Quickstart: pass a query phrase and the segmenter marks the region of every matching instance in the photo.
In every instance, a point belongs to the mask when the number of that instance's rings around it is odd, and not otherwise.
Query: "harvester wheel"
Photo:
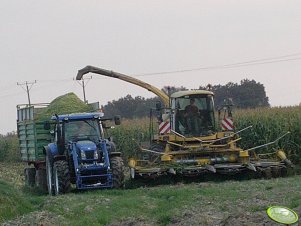
[[[54,195],[53,182],[53,159],[51,155],[49,154],[51,153],[47,153],[46,156],[46,176],[47,186],[48,194],[50,195]]]
[[[25,180],[25,184],[30,187],[33,187],[35,184],[35,176],[36,172],[35,168],[25,168],[24,172]]]
[[[273,178],[277,178],[280,177],[280,172],[281,168],[277,167],[272,167],[271,170],[272,176]]]
[[[35,184],[38,189],[44,192],[47,192],[48,191],[47,186],[47,181],[46,170],[44,169],[39,169],[36,171],[35,180]]]
[[[125,179],[124,172],[124,163],[122,158],[118,156],[112,156],[111,159],[112,176],[113,184],[113,188],[122,188],[124,185],[124,177]]]
[[[288,176],[288,171],[287,167],[283,167],[282,169],[281,167],[280,175],[281,173],[281,177],[285,177]]]
[[[272,177],[272,172],[271,168],[265,168],[263,171],[263,177],[266,179],[271,179]]]
[[[153,163],[159,163],[160,161],[161,154],[160,156],[160,154],[150,153],[149,157],[149,161]],[[149,149],[153,151],[155,151],[159,153],[162,153],[164,151],[164,147],[162,145],[158,144],[152,144]]]
[[[54,162],[53,171],[54,187],[54,191],[55,195],[66,193],[70,190],[71,186],[70,179],[69,167],[67,161],[61,160]]]

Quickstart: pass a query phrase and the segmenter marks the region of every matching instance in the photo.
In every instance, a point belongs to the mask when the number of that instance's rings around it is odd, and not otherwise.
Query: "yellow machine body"
[[[262,158],[252,148],[248,150],[244,150],[238,147],[237,143],[240,139],[239,132],[229,131],[218,131],[215,118],[215,110],[213,96],[213,92],[206,90],[195,90],[181,91],[168,95],[159,89],[149,84],[127,75],[91,66],[88,66],[78,71],[76,79],[81,80],[83,75],[90,72],[105,76],[122,80],[137,85],[150,91],[160,97],[163,103],[164,107],[156,106],[157,114],[158,133],[152,137],[152,142],[149,148],[141,148],[140,154],[129,159],[128,164],[131,170],[131,177],[153,177],[165,174],[180,174],[190,176],[199,175],[205,173],[210,173],[233,174],[240,172],[248,172],[252,171],[261,174],[267,174],[280,175],[282,171],[285,171],[290,162],[286,157],[284,151],[280,150],[272,155]],[[195,116],[188,118],[187,108],[194,109],[187,105],[195,105],[198,110]],[[230,115],[229,108],[223,108],[228,110],[228,116]]]

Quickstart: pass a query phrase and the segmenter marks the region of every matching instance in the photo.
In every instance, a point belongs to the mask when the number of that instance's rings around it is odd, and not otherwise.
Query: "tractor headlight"
[[[81,150],[81,158],[82,160],[86,160],[86,154],[84,150]]]
[[[94,152],[94,159],[98,159],[99,158],[98,151],[96,149]]]

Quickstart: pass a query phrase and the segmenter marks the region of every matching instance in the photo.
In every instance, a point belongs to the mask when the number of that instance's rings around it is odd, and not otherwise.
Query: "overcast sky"
[[[192,1],[188,0],[132,1],[121,0],[117,1],[88,0],[84,1],[68,0],[52,1],[28,0],[1,0],[0,27],[0,62],[1,68],[0,101],[1,107],[0,134],[16,130],[16,104],[27,103],[27,94],[17,83],[38,81],[32,87],[30,94],[32,103],[41,103],[50,102],[56,97],[72,91],[82,98],[81,86],[73,80],[78,70],[87,65],[92,65],[131,75],[200,68],[204,68],[187,72],[145,76],[138,78],[161,88],[165,85],[182,86],[189,88],[196,88],[200,85],[215,84],[225,84],[230,81],[239,83],[243,78],[254,79],[264,85],[272,106],[298,105],[301,101],[301,0],[275,0],[206,0]],[[95,74],[86,87],[87,99],[91,102],[98,101],[102,104],[126,95],[150,97],[154,95],[143,89],[116,79],[104,79]],[[249,62],[253,65],[240,65],[235,63]],[[229,64],[236,64],[231,67],[214,67]]]

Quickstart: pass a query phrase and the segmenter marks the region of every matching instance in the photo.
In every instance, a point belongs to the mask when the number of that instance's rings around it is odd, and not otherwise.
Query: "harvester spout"
[[[127,75],[122,74],[117,72],[110,71],[105,69],[98,68],[93,66],[87,66],[82,69],[79,70],[77,75],[76,78],[77,80],[81,80],[83,76],[84,75],[88,73],[93,73],[101,75],[118,79],[134,84],[146,89],[151,92],[152,92],[161,98],[165,106],[165,107],[169,107],[169,97],[164,92],[157,88],[151,85],[140,80]]]

